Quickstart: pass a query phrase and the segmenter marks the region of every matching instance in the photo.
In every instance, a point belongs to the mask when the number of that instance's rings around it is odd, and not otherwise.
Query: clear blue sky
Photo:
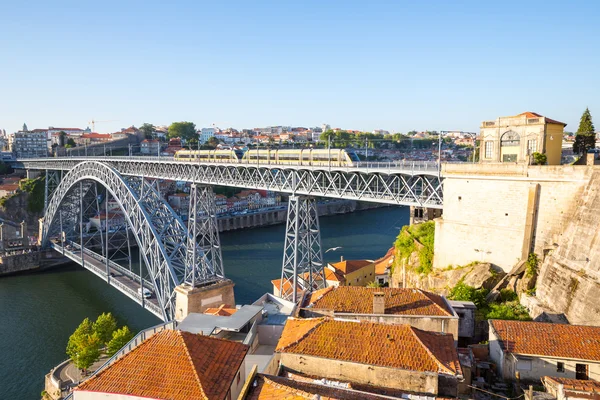
[[[197,126],[252,127],[271,125],[319,126],[324,122],[340,128],[368,130],[379,128],[396,131],[457,129],[477,131],[480,121],[531,110],[568,123],[567,130],[576,130],[580,115],[587,105],[600,128],[600,2],[532,1],[333,1],[182,1],[22,2],[5,0],[0,3],[0,127],[12,132],[26,122],[30,129],[51,126],[85,127],[90,119],[118,121],[96,125],[97,132],[110,132],[126,126],[148,122],[159,125],[184,120],[193,121]]]

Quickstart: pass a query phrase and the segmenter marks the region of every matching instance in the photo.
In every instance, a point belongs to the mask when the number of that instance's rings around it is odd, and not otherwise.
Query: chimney
[[[340,262],[343,262],[344,261],[344,257],[342,256],[340,256]]]
[[[385,312],[385,302],[384,293],[382,292],[374,292],[373,295],[373,314],[384,314]]]

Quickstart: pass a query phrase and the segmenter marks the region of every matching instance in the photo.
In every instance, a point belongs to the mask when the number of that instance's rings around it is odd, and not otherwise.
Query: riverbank
[[[286,223],[287,217],[287,204],[276,207],[272,207],[266,210],[259,210],[233,216],[222,216],[217,218],[219,232],[224,232],[242,229],[262,227]],[[319,217],[333,215],[350,213],[374,208],[387,207],[384,205],[348,200],[331,200],[317,204]]]

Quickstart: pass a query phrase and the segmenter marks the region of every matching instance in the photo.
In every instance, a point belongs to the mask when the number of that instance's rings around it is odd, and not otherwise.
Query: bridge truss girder
[[[292,166],[242,165],[164,161],[137,160],[133,157],[129,159],[107,158],[101,160],[111,165],[123,175],[144,176],[159,179],[166,179],[210,185],[220,185],[276,191],[290,194],[351,199],[388,204],[435,208],[442,208],[443,197],[442,188],[442,178],[436,173],[429,171],[388,170],[384,169],[370,171],[340,168],[304,169]],[[25,168],[40,169],[69,169],[82,160],[60,159],[56,160],[22,161]]]

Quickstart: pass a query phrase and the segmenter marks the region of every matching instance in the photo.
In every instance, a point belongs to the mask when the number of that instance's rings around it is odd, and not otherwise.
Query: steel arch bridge
[[[42,227],[41,243],[43,247],[51,246],[65,253],[65,240],[71,249],[67,251],[70,258],[98,274],[98,264],[106,266],[104,277],[110,283],[112,276],[113,285],[134,299],[163,320],[173,320],[175,313],[175,287],[183,283],[194,285],[198,282],[215,281],[224,278],[219,245],[213,242],[209,252],[216,252],[219,256],[210,260],[205,248],[198,246],[196,231],[190,236],[187,227],[154,187],[146,180],[134,177],[125,177],[109,165],[94,161],[85,161],[76,165],[60,179],[60,183],[50,195]],[[105,220],[106,242],[102,244],[102,256],[85,249],[83,216],[91,203],[98,202],[97,190],[93,190],[95,183],[105,187],[107,205],[109,195],[116,201],[124,216],[138,247],[140,255],[147,269],[148,280],[144,279],[141,266],[137,280],[142,288],[142,294],[128,293],[126,287],[114,277],[112,271],[123,272],[122,268],[110,261],[108,245],[108,210],[105,210]],[[157,297],[154,303],[143,298],[143,286],[149,287]],[[67,233],[78,232],[81,239],[79,243],[69,239]],[[131,234],[126,231],[127,242]],[[130,279],[134,279],[134,274],[129,274]],[[47,182],[54,179],[47,176]],[[99,239],[104,239],[102,232]]]
[[[280,165],[225,162],[187,162],[168,157],[135,157],[79,157],[24,159],[16,160],[15,168],[46,171],[46,200],[47,214],[43,229],[43,241],[86,267],[163,319],[173,319],[175,306],[174,287],[182,283],[195,287],[225,279],[224,275],[212,185],[218,185],[268,190],[290,194],[284,246],[280,291],[282,297],[296,301],[301,291],[311,291],[325,286],[319,225],[315,197],[345,198],[386,204],[434,208],[442,208],[443,181],[437,165],[425,163],[361,163],[351,167]],[[111,270],[122,271],[109,258],[108,233],[103,245],[103,256],[94,253],[92,260],[84,261],[88,250],[83,238],[83,204],[76,205],[92,190],[83,183],[91,180],[105,186],[124,212],[149,274],[146,281],[141,266],[139,276],[130,276],[142,287],[151,285],[157,294],[157,305],[111,281]],[[159,180],[185,181],[192,184],[187,227],[158,193]],[[72,228],[79,223],[79,247],[73,245],[79,254],[69,254],[64,245],[47,241],[64,229],[63,222]],[[105,272],[91,264],[99,258],[105,266]],[[71,215],[75,209],[80,215]]]
[[[363,163],[355,167],[303,166],[253,163],[211,162],[194,162],[178,161],[171,157],[137,157],[78,157],[23,159],[17,160],[16,166],[36,170],[57,170],[68,171],[80,162],[92,160],[99,161],[112,166],[123,175],[143,176],[149,178],[172,180],[203,184],[267,190],[296,195],[350,199],[394,205],[415,206],[441,209],[443,205],[442,180],[437,164],[422,162],[374,163]]]

